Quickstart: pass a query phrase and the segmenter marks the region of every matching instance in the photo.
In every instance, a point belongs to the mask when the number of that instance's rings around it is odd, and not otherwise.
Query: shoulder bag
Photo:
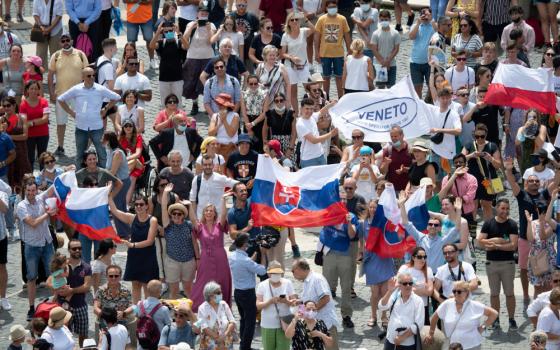
[[[498,175],[496,178],[490,178],[490,173],[488,164],[487,162],[488,176],[485,174],[480,157],[476,157],[477,162],[480,172],[483,177],[482,183],[488,195],[494,195],[503,192],[504,190],[503,184],[501,179]],[[477,148],[476,141],[473,141],[473,147],[474,147],[473,151],[476,152]]]
[[[441,132],[439,132],[430,137],[430,140],[435,144],[440,144],[442,143],[444,138],[444,134]],[[445,117],[444,122],[442,126],[442,128],[445,128],[445,125],[451,110],[451,107],[450,107]]]
[[[279,312],[279,308],[278,308],[277,304],[274,304],[275,309],[281,325],[282,329],[285,333],[287,329],[294,316],[295,315],[291,315],[281,316]],[[274,297],[274,296],[271,284],[269,279],[269,283],[268,283],[271,296],[271,298]]]
[[[40,24],[34,24],[31,30],[30,37],[31,42],[43,43],[47,42],[49,39],[50,35],[44,35]],[[52,22],[54,3],[57,0],[51,0],[51,2],[49,14],[49,26],[50,26]]]

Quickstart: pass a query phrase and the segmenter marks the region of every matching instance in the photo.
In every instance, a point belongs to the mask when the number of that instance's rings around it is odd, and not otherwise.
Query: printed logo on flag
[[[285,186],[278,181],[276,181],[274,188],[273,202],[275,209],[284,214],[288,214],[297,208],[301,197],[300,190],[299,186]]]
[[[405,97],[392,97],[375,102],[367,104],[357,108],[344,115],[340,116],[348,123],[360,128],[377,133],[385,133],[389,131],[393,125],[397,125],[404,128],[410,124],[416,119],[418,110],[417,102],[413,98]]]
[[[385,224],[384,229],[384,233],[383,237],[384,237],[386,242],[390,245],[396,245],[401,243],[405,238],[405,230],[401,227],[403,226],[393,224],[389,219]]]

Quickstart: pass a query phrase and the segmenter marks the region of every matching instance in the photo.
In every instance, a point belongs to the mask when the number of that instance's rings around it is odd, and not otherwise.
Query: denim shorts
[[[428,63],[423,64],[411,63],[410,64],[410,70],[412,81],[414,85],[422,85],[429,82],[430,71],[430,67]]]
[[[344,57],[336,57],[332,58],[321,58],[322,69],[323,73],[323,77],[330,77],[333,75],[336,77],[342,77],[343,71],[344,61]]]
[[[144,40],[149,43],[152,39],[154,34],[153,24],[151,18],[148,22],[144,23],[133,23],[127,22],[127,42],[137,42],[139,32],[141,29]]]
[[[38,275],[38,270],[39,262],[42,261],[45,267],[46,275],[50,275],[49,268],[50,261],[54,253],[54,249],[52,244],[47,244],[42,247],[38,247],[32,246],[25,244],[24,248],[24,252],[26,260],[26,265],[27,273],[26,277],[29,282],[36,279]]]
[[[314,158],[306,160],[300,160],[300,167],[303,168],[307,167],[312,166],[326,165],[326,160],[324,155],[321,155],[321,156]]]

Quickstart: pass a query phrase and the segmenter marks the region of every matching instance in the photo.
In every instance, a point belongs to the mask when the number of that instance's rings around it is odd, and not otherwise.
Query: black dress
[[[306,322],[303,320],[298,320],[295,327],[295,332],[292,338],[292,350],[305,350],[309,349],[316,350],[323,350],[325,346],[321,338],[311,336],[311,331],[316,330],[330,337],[327,327],[323,320],[317,320],[315,325],[313,329],[308,329]]]
[[[123,280],[128,281],[138,281],[143,283],[147,283],[151,280],[159,278],[159,272],[157,260],[155,244],[144,248],[129,248],[128,251],[125,271]],[[149,216],[147,220],[143,222],[138,221],[138,216],[135,216],[131,228],[131,242],[134,243],[143,241],[147,239],[150,226],[150,220],[152,216]]]
[[[427,161],[421,165],[417,165],[414,161],[411,165],[408,172],[409,177],[409,181],[412,186],[419,186],[420,184],[420,180],[425,177],[426,177],[426,170],[427,166],[431,164],[431,163]]]

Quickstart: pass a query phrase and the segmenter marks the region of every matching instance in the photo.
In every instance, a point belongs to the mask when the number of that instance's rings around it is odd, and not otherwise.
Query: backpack
[[[60,306],[57,302],[53,301],[48,300],[50,299],[45,299],[44,301],[38,304],[35,310],[34,316],[32,317],[36,318],[40,318],[44,320],[46,324],[47,323],[49,318],[50,311],[56,307]]]
[[[80,33],[76,39],[75,48],[81,50],[90,59],[93,53],[93,45],[91,40],[87,34],[88,33]]]
[[[102,67],[108,63],[111,63],[111,60],[106,60],[97,65],[97,61],[93,63],[90,65],[88,66],[94,70],[94,81],[99,84],[102,85],[104,85],[105,84],[107,80],[105,80],[101,82],[99,80],[99,72]]]
[[[158,326],[152,316],[163,306],[161,303],[157,305],[152,309],[150,313],[146,313],[145,307],[143,302],[141,300],[140,305],[140,317],[138,318],[137,325],[136,333],[138,342],[144,349],[156,349],[158,345],[160,337],[160,332]]]

